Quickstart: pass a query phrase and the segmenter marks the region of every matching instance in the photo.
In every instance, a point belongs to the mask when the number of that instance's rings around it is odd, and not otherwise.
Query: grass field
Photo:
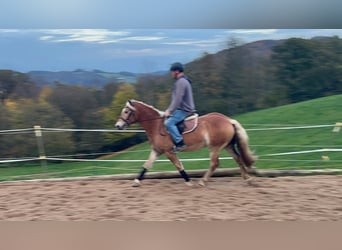
[[[342,127],[340,132],[332,132],[333,126],[318,128],[275,130],[269,130],[265,128],[274,128],[294,126],[319,125],[332,125],[338,122],[342,122],[342,94],[299,103],[244,114],[232,118],[237,119],[246,128],[249,135],[251,148],[260,157],[255,166],[260,169],[303,169],[342,168],[342,152],[320,152],[274,156],[269,155],[287,152],[305,151],[330,148],[342,149]],[[19,166],[11,164],[0,165],[0,181],[8,180],[79,176],[102,175],[125,173],[137,173],[144,162],[112,162],[107,160],[146,160],[149,154],[149,143],[142,143],[122,152],[99,158],[104,161],[82,162],[66,162],[58,163],[48,162],[47,168],[42,168],[39,162],[27,163]],[[189,161],[185,159],[208,158],[208,150],[204,149],[196,152],[180,153],[180,157],[186,170],[208,168],[209,160],[202,160]],[[175,170],[172,164],[161,157],[162,162],[156,162],[152,171],[170,171]],[[236,167],[235,161],[229,160],[221,160],[221,168],[231,168]],[[227,152],[222,151],[221,157],[228,157]],[[253,130],[262,128],[264,130]]]

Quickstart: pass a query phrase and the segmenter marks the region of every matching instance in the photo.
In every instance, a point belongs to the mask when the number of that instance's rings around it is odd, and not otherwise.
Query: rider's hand
[[[169,110],[166,110],[164,114],[164,115],[166,118],[170,116],[171,115]]]

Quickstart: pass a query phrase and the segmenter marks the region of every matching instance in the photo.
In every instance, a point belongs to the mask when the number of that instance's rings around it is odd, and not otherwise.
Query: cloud
[[[126,50],[126,53],[133,54],[150,54],[156,51],[154,49],[146,48],[144,49],[128,50]]]
[[[0,33],[17,33],[21,31],[18,29],[0,29]]]
[[[255,34],[268,35],[276,33],[279,30],[275,29],[239,29],[235,30],[231,30],[226,32],[227,33],[244,34],[248,35],[251,34]]]
[[[52,29],[48,30],[39,30],[44,34],[39,39],[52,42],[88,42],[99,43],[104,42],[109,40],[114,41],[113,37],[114,38],[125,36],[131,33],[127,31],[112,31],[104,29]]]
[[[39,39],[43,41],[49,40],[53,39],[53,36],[41,36]]]
[[[166,37],[149,36],[136,36],[132,37],[128,37],[120,39],[122,41],[155,41],[165,39]]]
[[[113,31],[105,29],[56,29],[52,30],[41,30],[45,34],[40,37],[40,40],[60,43],[65,42],[77,42],[100,43],[104,44],[109,43],[115,43],[129,41],[157,41],[163,39],[167,37],[161,36],[131,36],[132,32],[130,31]]]
[[[223,37],[221,38],[217,38],[206,40],[200,40],[188,39],[177,41],[164,42],[163,44],[168,45],[188,46],[205,47],[216,47],[225,43],[225,39],[227,39]]]
[[[134,41],[145,41],[143,42],[152,41],[158,41],[166,38],[167,37],[150,36],[127,36],[129,37],[117,38],[119,39],[109,40],[108,40],[103,41],[99,42],[104,44],[107,43],[113,43]]]

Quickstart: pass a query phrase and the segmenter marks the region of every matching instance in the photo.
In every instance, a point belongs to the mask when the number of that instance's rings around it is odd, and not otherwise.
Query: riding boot
[[[183,140],[179,141],[181,142],[176,143],[176,145],[174,147],[174,153],[180,152],[182,151],[187,147]]]

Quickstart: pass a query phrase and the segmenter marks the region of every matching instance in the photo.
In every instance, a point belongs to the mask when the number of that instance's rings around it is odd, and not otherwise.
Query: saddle
[[[176,124],[178,129],[181,134],[184,134],[189,133],[193,131],[197,128],[198,124],[198,119],[199,115],[196,113],[189,116],[182,121],[177,124]]]

